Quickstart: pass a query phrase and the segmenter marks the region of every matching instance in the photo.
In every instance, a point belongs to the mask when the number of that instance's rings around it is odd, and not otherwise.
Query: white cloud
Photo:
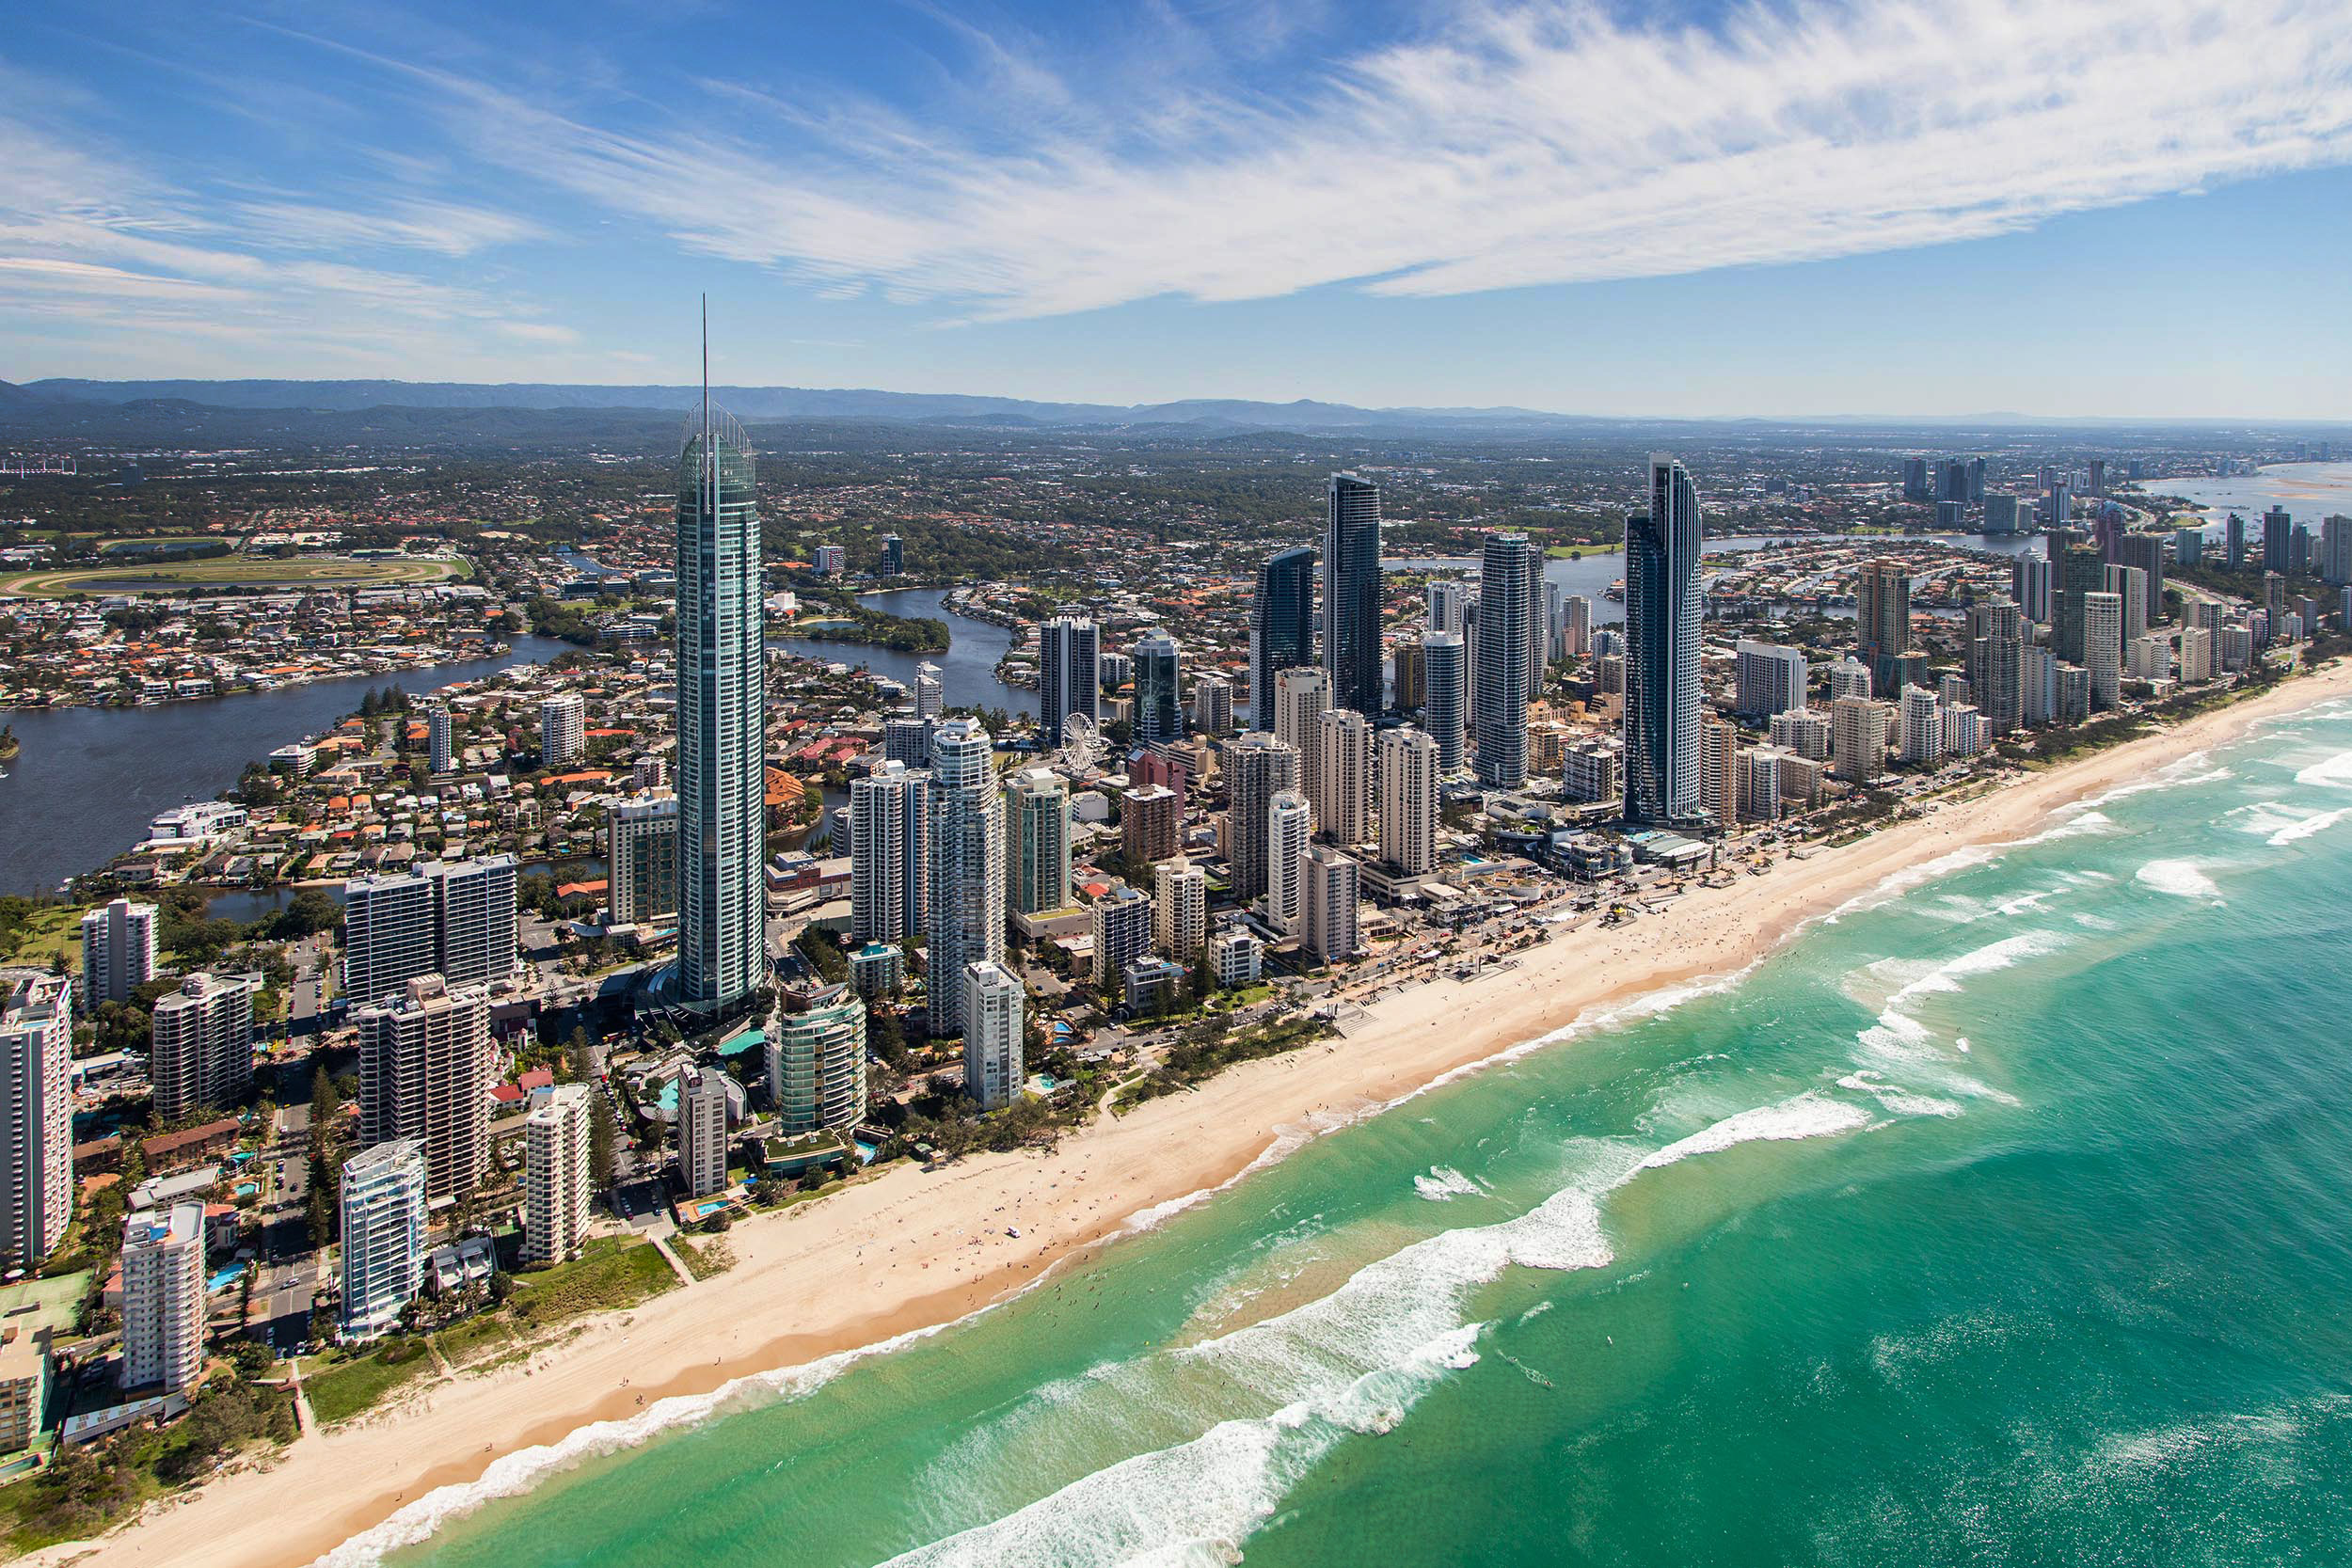
[[[1348,281],[1385,294],[1440,294],[1811,260],[1999,234],[2068,213],[2352,159],[2352,37],[2340,6],[2284,0],[1956,0],[1948,4],[1745,7],[1710,31],[1627,22],[1586,3],[1477,7],[1435,35],[1363,54],[1275,92],[1175,79],[1112,140],[1054,129],[1120,118],[1100,103],[1044,117],[1020,152],[1006,152],[1000,126],[961,143],[943,127],[912,135],[890,114],[799,124],[820,140],[801,155],[697,129],[632,134],[550,113],[484,87],[439,79],[462,97],[479,154],[659,226],[691,250],[775,266],[835,290],[879,285],[890,298],[943,300],[993,317],[1056,314],[1160,295],[1237,301]],[[1070,84],[991,44],[980,62],[1034,103]]]
[[[416,249],[458,259],[493,246],[544,236],[539,225],[518,215],[441,200],[402,199],[369,213],[293,200],[247,201],[236,206],[236,225],[242,236],[278,247],[309,250],[386,247]]]

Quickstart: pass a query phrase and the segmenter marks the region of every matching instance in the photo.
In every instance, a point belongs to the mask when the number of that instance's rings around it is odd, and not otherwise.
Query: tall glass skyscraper
[[[966,1028],[964,974],[971,964],[1002,960],[1006,912],[1005,816],[990,736],[975,720],[949,720],[934,733],[929,808],[926,938],[930,1033],[945,1038],[962,1034]]]
[[[716,1010],[743,999],[762,984],[765,963],[761,868],[764,834],[766,720],[760,525],[756,510],[754,454],[738,421],[709,403],[706,334],[704,404],[685,441],[679,464],[675,561],[677,682],[676,698],[679,894],[678,998],[690,1006]]]
[[[1323,560],[1324,599],[1324,665],[1332,677],[1333,705],[1376,717],[1382,710],[1381,585],[1378,487],[1352,474],[1341,473],[1329,477]]]
[[[1475,709],[1476,737],[1475,769],[1480,782],[1492,789],[1519,788],[1527,783],[1528,713],[1534,665],[1530,654],[1542,557],[1523,532],[1491,533],[1485,540],[1479,603]]]
[[[1276,677],[1284,671],[1315,663],[1314,626],[1315,550],[1303,545],[1279,552],[1267,559],[1259,569],[1251,610],[1249,660],[1249,710],[1253,729],[1271,730]]]
[[[1701,734],[1701,522],[1694,486],[1682,465],[1667,453],[1651,455],[1648,511],[1626,519],[1625,802],[1629,821],[1655,824],[1695,822],[1703,815]]]
[[[1046,751],[1064,745],[1066,721],[1073,715],[1082,715],[1091,721],[1099,721],[1101,673],[1099,659],[1099,628],[1094,621],[1081,617],[1058,616],[1045,623],[1040,629],[1040,748]]]
[[[1132,651],[1134,673],[1134,739],[1143,745],[1181,740],[1184,732],[1184,714],[1180,697],[1181,647],[1166,630],[1156,630],[1136,642]]]
[[[1464,760],[1465,705],[1468,686],[1465,639],[1452,633],[1433,632],[1422,641],[1425,682],[1424,726],[1437,744],[1440,772],[1449,773],[1458,770]]]

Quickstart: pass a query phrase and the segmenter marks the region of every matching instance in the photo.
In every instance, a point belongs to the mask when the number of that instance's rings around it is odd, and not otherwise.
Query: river
[[[1010,629],[955,613],[945,607],[946,590],[896,590],[861,594],[857,602],[866,608],[907,618],[937,618],[948,625],[951,643],[946,652],[906,653],[881,647],[792,638],[770,638],[768,647],[812,658],[863,668],[912,689],[921,664],[933,663],[941,669],[945,702],[951,707],[996,707],[1012,714],[1034,709],[1036,694],[997,680],[994,669],[1015,636]]]
[[[2316,530],[2328,515],[2352,515],[2352,462],[2272,464],[2254,475],[2167,477],[2144,482],[2150,495],[2177,496],[2200,506],[2209,530],[2224,523],[2233,510],[2245,517],[2259,538],[2260,515],[2276,505],[2286,509],[2294,520]]]
[[[393,673],[358,676],[214,699],[120,708],[72,707],[11,712],[5,716],[23,747],[0,782],[0,893],[24,894],[53,891],[68,877],[89,871],[143,838],[153,816],[190,798],[209,800],[235,782],[247,762],[262,760],[275,748],[321,733],[359,707],[367,690],[395,684],[414,695],[517,665],[550,660],[570,647],[556,640],[515,635],[508,655]]]

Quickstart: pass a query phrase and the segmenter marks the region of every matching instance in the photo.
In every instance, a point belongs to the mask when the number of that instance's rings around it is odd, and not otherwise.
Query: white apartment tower
[[[426,1154],[418,1141],[405,1139],[374,1145],[349,1159],[342,1167],[341,1194],[341,1335],[347,1340],[373,1338],[398,1326],[404,1307],[420,1293],[425,1262],[425,1218],[428,1199]]]
[[[1160,956],[1188,966],[1198,961],[1207,931],[1207,884],[1205,872],[1180,855],[1153,866],[1154,890],[1152,899],[1152,946]]]
[[[590,1212],[591,1174],[589,1168],[591,1124],[594,1109],[589,1087],[580,1083],[557,1085],[545,1102],[530,1112],[525,1120],[525,1200],[523,1258],[528,1262],[558,1262],[580,1251]]]
[[[1436,867],[1439,815],[1438,750],[1435,740],[1422,730],[1406,727],[1381,732],[1378,744],[1379,806],[1378,844],[1382,860],[1406,877],[1424,875]]]
[[[1012,1102],[1025,1080],[1024,991],[1021,982],[995,960],[972,962],[963,972],[964,1063],[966,1093],[984,1111],[993,1111]]]
[[[615,922],[628,924],[645,923],[675,915],[678,885],[678,801],[666,795],[618,800],[607,808],[608,906]]]
[[[8,985],[0,1013],[0,1266],[31,1269],[56,1247],[71,1219],[72,1202],[72,987],[65,976],[19,972]]]
[[[1318,667],[1301,667],[1282,672],[1276,678],[1275,737],[1295,751],[1299,758],[1299,787],[1312,808],[1317,789],[1319,720],[1332,705],[1329,672]]]
[[[866,777],[850,781],[849,794],[852,940],[860,944],[872,942],[895,943],[920,932],[923,916],[924,859],[922,849],[930,773],[889,760]]]
[[[184,1201],[167,1211],[147,1210],[129,1216],[125,1223],[120,1259],[122,1286],[122,1386],[127,1389],[156,1389],[167,1394],[192,1388],[201,1374],[206,1338],[204,1212],[201,1203]]]
[[[1319,832],[1333,842],[1349,846],[1371,841],[1375,833],[1374,730],[1364,715],[1352,710],[1333,708],[1317,716],[1314,736],[1318,761],[1312,769],[1311,805]]]
[[[1304,919],[1304,895],[1301,863],[1311,838],[1311,818],[1306,798],[1293,790],[1277,794],[1268,804],[1266,818],[1266,888],[1263,904],[1266,924],[1285,935],[1298,935]]]
[[[80,927],[83,966],[82,995],[84,1015],[94,1017],[102,1003],[129,1001],[135,989],[155,978],[158,968],[158,909],[153,905],[118,898],[83,915]]]
[[[235,1104],[253,1083],[253,980],[198,973],[187,977],[178,990],[158,1000],[152,1011],[150,1069],[156,1117],[169,1123],[199,1108],[225,1108]]]
[[[1333,847],[1316,844],[1300,858],[1304,910],[1300,934],[1304,947],[1326,964],[1352,956],[1359,947],[1358,912],[1359,898],[1359,868],[1357,862]]]
[[[836,1004],[777,1016],[770,1024],[767,1061],[771,1092],[782,1132],[789,1136],[853,1126],[864,1119],[867,1106],[866,1062],[867,1009],[862,998],[850,997]]]
[[[562,692],[544,697],[539,705],[542,766],[548,768],[564,768],[583,757],[585,750],[585,699],[578,692]]]
[[[928,828],[928,908],[925,925],[930,974],[949,981],[929,990],[930,1032],[945,1038],[962,1033],[964,990],[951,981],[973,963],[999,961],[1003,958],[1006,900],[1005,820],[990,736],[975,720],[950,720],[934,734]]]
[[[713,1068],[688,1069],[678,1095],[676,1130],[678,1164],[681,1181],[688,1196],[700,1197],[723,1191],[727,1185],[728,1126],[731,1086],[727,1076]]]

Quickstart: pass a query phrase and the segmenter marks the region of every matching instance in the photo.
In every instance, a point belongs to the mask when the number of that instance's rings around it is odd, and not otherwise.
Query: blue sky
[[[643,382],[691,380],[696,293],[711,294],[720,380],[1122,402],[1218,396],[1668,415],[1959,413],[2352,419],[2352,36],[2338,0],[1957,0],[1932,4],[1633,7],[1506,0],[1412,8],[1319,0],[975,6],[808,0],[736,8],[677,0],[415,7],[116,5],[102,29],[56,13],[13,25],[0,91],[0,376],[266,376]]]

